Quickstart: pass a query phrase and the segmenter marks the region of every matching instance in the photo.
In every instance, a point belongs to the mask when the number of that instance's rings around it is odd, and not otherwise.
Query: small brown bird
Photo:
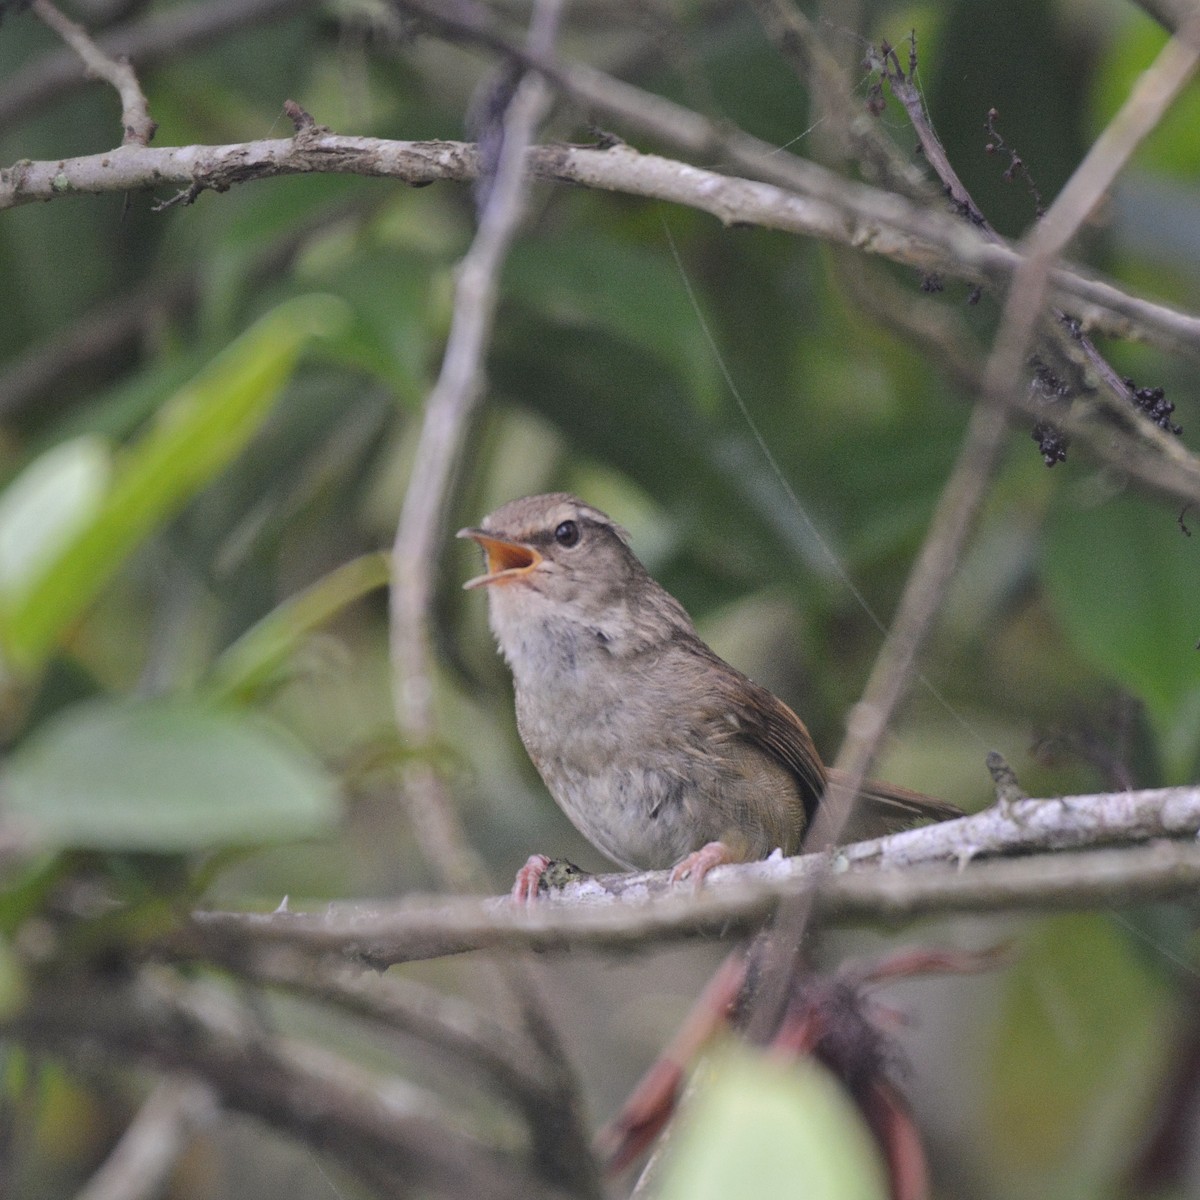
[[[777,848],[796,854],[830,777],[804,724],[786,704],[719,658],[700,638],[684,608],[651,577],[629,547],[627,534],[603,513],[569,494],[555,493],[514,500],[487,516],[480,527],[458,532],[483,547],[487,571],[463,586],[488,588],[490,626],[513,673],[518,733],[552,796],[586,838],[610,859],[630,869],[673,868],[672,878],[700,880],[715,864],[763,858]],[[921,818],[944,819],[962,814],[951,805],[892,785],[867,782],[856,808],[851,837],[877,836]],[[514,898],[531,899],[549,859],[535,854],[517,876]]]

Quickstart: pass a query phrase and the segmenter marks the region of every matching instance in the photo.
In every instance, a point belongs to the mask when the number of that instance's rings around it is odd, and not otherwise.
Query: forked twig
[[[132,67],[128,61],[111,57],[100,48],[83,27],[63,14],[50,0],[34,0],[30,8],[40,20],[59,35],[81,59],[88,74],[108,82],[118,93],[122,105],[123,143],[145,146],[152,139],[157,126],[150,116],[146,99]]]

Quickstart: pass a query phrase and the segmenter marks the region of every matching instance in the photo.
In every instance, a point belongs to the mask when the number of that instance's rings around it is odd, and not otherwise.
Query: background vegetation
[[[60,964],[79,920],[86,955],[163,927],[189,905],[272,909],[278,902],[403,895],[435,884],[415,842],[398,786],[415,750],[394,732],[383,582],[421,415],[448,329],[454,269],[473,233],[470,188],[306,174],[254,183],[157,211],[172,190],[14,207],[0,221],[0,614],[3,618],[4,870],[0,895],[0,1008],[16,1012],[44,963]],[[854,297],[867,289],[884,309],[945,305],[986,345],[999,304],[953,281],[931,296],[919,275],[776,231],[725,227],[699,211],[581,188],[541,184],[504,273],[485,401],[445,515],[436,609],[438,737],[432,752],[496,887],[535,849],[603,867],[550,802],[516,740],[507,676],[488,635],[482,598],[458,590],[477,562],[450,534],[513,496],[557,488],[581,494],[630,528],[635,549],[721,653],[791,702],[832,757],[962,437],[972,399],[940,363],[865,313]],[[977,810],[991,801],[984,753],[1001,748],[1032,796],[1195,782],[1200,756],[1200,512],[1146,497],[1079,451],[1050,471],[1018,421],[988,505],[879,774]],[[1011,936],[1012,963],[986,977],[895,989],[914,1022],[903,1034],[904,1082],[930,1144],[941,1195],[999,1197],[1195,1194],[1196,953],[1187,913],[1160,910],[921,927],[912,939],[980,946]],[[867,110],[869,46],[916,31],[921,89],[949,156],[993,224],[1015,237],[1034,219],[1031,190],[985,147],[988,109],[1049,201],[1168,36],[1147,13],[1118,2],[947,3],[833,5],[811,14]],[[273,18],[139,69],[162,146],[289,137],[286,97],[338,132],[402,139],[459,138],[497,60],[426,34],[398,8],[348,0],[281,6]],[[806,157],[831,153],[816,105],[745,4],[578,1],[568,9],[561,50]],[[581,954],[549,961],[542,979],[595,1120],[609,1114],[680,1018],[722,948],[714,944],[615,963]],[[11,1195],[64,1197],[82,1185],[145,1096],[146,1074],[9,1043],[1,1058],[0,1158]],[[1199,92],[1193,85],[1139,155],[1073,253],[1131,290],[1197,311]],[[59,47],[51,31],[12,5],[0,25],[0,163],[64,158],[110,148],[117,127],[115,94],[97,83],[14,111],[4,93]],[[354,1194],[357,1184],[247,1121],[222,1119],[191,1140],[168,1193],[180,1197]],[[403,1068],[484,1129],[504,1122],[439,1061],[330,1023],[318,1035],[360,1061]],[[1200,418],[1193,364],[1142,344],[1103,344],[1120,374],[1166,391],[1189,444]],[[185,5],[81,2],[68,8],[94,31]],[[471,964],[448,960],[412,972],[446,991],[479,996]],[[311,1034],[315,1017],[296,1001],[271,1001],[270,1021]],[[563,107],[543,136],[581,142],[596,135]],[[914,135],[893,102],[875,120],[907,153]],[[828,945],[828,959],[882,948],[884,931]]]

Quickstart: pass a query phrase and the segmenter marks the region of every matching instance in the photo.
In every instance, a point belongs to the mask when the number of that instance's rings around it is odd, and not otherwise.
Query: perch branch
[[[740,933],[757,928],[774,910],[781,897],[807,890],[824,874],[816,916],[842,924],[901,922],[950,912],[986,914],[1056,908],[1075,909],[1186,895],[1200,872],[1200,786],[1007,802],[979,814],[837,849],[831,871],[827,855],[809,855],[715,868],[699,894],[668,886],[668,871],[600,876],[571,884],[528,911],[509,905],[505,899],[410,900],[398,905],[335,905],[323,914],[196,913],[189,926],[157,946],[157,953],[189,956],[209,953],[211,938],[224,947],[282,945],[378,966],[499,946],[556,949],[587,945],[637,952],[657,940]]]
[[[638,954],[661,942],[736,937],[753,933],[774,915],[781,901],[802,894],[812,897],[814,920],[836,926],[899,925],[934,916],[1081,910],[1185,898],[1200,884],[1200,846],[1164,840],[1144,847],[1097,850],[980,862],[962,870],[942,865],[899,870],[863,869],[823,876],[817,863],[773,877],[735,876],[697,896],[670,896],[650,900],[606,888],[606,880],[589,881],[585,899],[570,892],[585,885],[570,885],[563,900],[525,913],[501,903],[462,900],[392,908],[357,906],[325,915],[218,913],[195,914],[193,928],[163,943],[159,951],[169,957],[208,957],[216,939],[225,944],[293,946],[308,953],[335,954],[377,968],[482,950],[534,949],[547,952],[585,948]]]

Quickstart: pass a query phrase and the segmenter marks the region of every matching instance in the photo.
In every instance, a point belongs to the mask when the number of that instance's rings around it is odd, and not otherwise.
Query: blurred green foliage
[[[0,644],[3,648],[4,815],[41,854],[3,879],[0,1010],[23,994],[14,935],[70,872],[99,870],[121,896],[190,898],[202,879],[214,904],[275,904],[280,896],[394,895],[429,883],[395,795],[404,748],[392,729],[380,552],[391,543],[421,410],[448,324],[453,271],[473,228],[470,191],[311,175],[244,186],[156,212],[148,195],[69,200],[12,210],[0,217]],[[930,360],[865,319],[846,299],[843,259],[814,244],[620,196],[542,186],[505,275],[486,400],[451,500],[437,606],[439,750],[471,835],[500,879],[538,848],[601,865],[543,794],[516,741],[506,675],[491,646],[479,597],[458,591],[475,564],[448,535],[512,496],[556,487],[579,491],[629,527],[636,548],[721,651],[794,704],[832,755],[959,443],[967,400]],[[1033,795],[1108,789],[1116,762],[1141,786],[1195,780],[1200,766],[1200,541],[1200,516],[1141,499],[1079,455],[1048,473],[1020,427],[883,772],[974,809],[989,801],[984,753],[1002,748]],[[918,1097],[951,1094],[995,1150],[984,1168],[947,1156],[982,1196],[1107,1195],[1134,1153],[1173,1004],[1164,963],[1194,962],[1186,929],[1138,956],[1100,919],[1029,925],[1024,955],[960,1038],[994,1048],[983,1079],[913,1073]],[[940,136],[983,210],[1008,234],[1029,225],[1033,200],[982,147],[989,107],[1049,200],[1163,39],[1148,17],[1115,4],[949,2],[915,7],[872,3],[822,22],[831,46],[853,65],[869,40],[918,36],[921,82]],[[471,91],[491,77],[481,56],[373,26],[371,5],[346,2],[241,34],[144,74],[160,146],[284,136],[287,96],[339,131],[402,138],[461,136]],[[820,153],[811,101],[743,7],[693,1],[618,21],[583,0],[572,11],[569,51],[800,153]],[[1178,306],[1200,308],[1200,283],[1172,240],[1196,229],[1195,87],[1125,175],[1119,196],[1077,247],[1082,259]],[[113,97],[93,85],[0,132],[0,163],[97,151],[118,140]],[[16,369],[37,349],[53,357],[81,320],[149,296],[137,332],[15,394]],[[1190,445],[1200,422],[1194,372],[1143,346],[1103,347],[1140,385],[1166,385]],[[1096,1126],[1095,1100],[1133,1072],[1139,1084],[1098,1165],[1071,1149]],[[27,14],[0,25],[0,84],[54,42]],[[82,1091],[55,1076],[35,1101],[43,1122],[68,1123]],[[996,321],[994,296],[973,308],[953,282],[942,297],[985,340]],[[26,1193],[51,1196],[85,1170],[90,1143]],[[546,136],[585,140],[587,126],[564,111]],[[14,1056],[4,1064],[9,1095],[33,1095]],[[893,105],[883,125],[906,150],[914,139]],[[868,263],[917,297],[920,279]],[[714,1143],[714,1171],[743,1169]],[[150,290],[169,279],[182,288],[171,302]],[[335,783],[345,807],[333,830]]]
[[[662,1181],[662,1200],[712,1200],[733,1195],[750,1195],[767,1200],[783,1200],[796,1194],[796,1180],[804,1180],[804,1194],[812,1200],[883,1200],[889,1194],[876,1149],[859,1115],[836,1080],[814,1061],[799,1066],[776,1062],[746,1048],[727,1045],[712,1058],[702,1085],[682,1114]]]

